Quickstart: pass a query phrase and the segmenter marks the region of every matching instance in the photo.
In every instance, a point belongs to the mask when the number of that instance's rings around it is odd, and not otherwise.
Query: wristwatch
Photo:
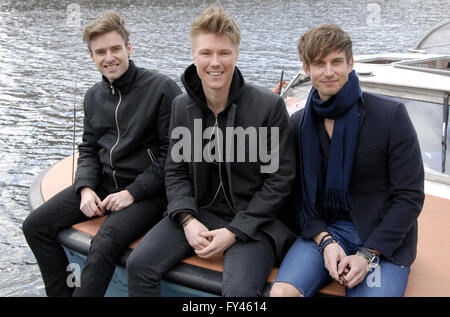
[[[371,270],[377,267],[379,263],[380,259],[379,256],[369,250],[370,249],[364,248],[359,248],[356,254],[362,256],[367,259],[368,263],[368,267],[370,271]]]

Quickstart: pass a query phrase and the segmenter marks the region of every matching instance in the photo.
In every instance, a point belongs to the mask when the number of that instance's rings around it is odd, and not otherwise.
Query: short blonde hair
[[[341,29],[338,25],[332,24],[323,24],[312,29],[305,33],[300,39],[297,46],[299,56],[302,62],[308,66],[313,62],[326,56],[333,51],[344,51],[348,62],[349,62],[353,55],[352,50],[352,42],[348,34]]]
[[[91,50],[90,44],[93,39],[99,35],[113,31],[115,31],[119,33],[123,39],[126,46],[129,40],[130,31],[128,29],[125,25],[125,20],[118,15],[115,11],[111,10],[105,12],[101,17],[93,21],[86,26],[83,31],[83,39],[85,43],[87,43],[89,50]]]
[[[228,35],[232,42],[239,48],[241,36],[240,28],[231,16],[225,12],[221,6],[217,7],[212,5],[208,8],[199,16],[192,22],[190,32],[190,36],[191,46],[193,46],[193,41],[194,37],[200,33],[214,33],[220,35]]]

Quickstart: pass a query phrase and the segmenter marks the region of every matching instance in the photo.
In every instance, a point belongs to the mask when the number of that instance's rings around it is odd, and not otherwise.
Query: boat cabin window
[[[409,115],[416,130],[420,144],[424,166],[436,171],[442,174],[442,147],[443,115],[443,108],[442,104],[438,104],[395,97],[393,98],[405,104]],[[450,176],[450,127],[447,127],[447,144],[446,159],[445,174]]]
[[[355,62],[367,64],[391,64],[395,62],[398,62],[404,59],[401,58],[397,58],[393,57],[390,58],[386,57],[377,57],[375,58],[359,59]]]
[[[450,74],[450,56],[443,56],[439,57],[426,59],[420,59],[409,61],[402,61],[395,64],[394,66],[403,68],[410,69],[418,70],[442,74],[449,76]]]

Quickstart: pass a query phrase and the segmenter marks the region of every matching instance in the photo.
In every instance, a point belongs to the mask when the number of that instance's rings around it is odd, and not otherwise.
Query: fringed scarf
[[[334,212],[341,210],[350,211],[352,206],[348,193],[349,185],[358,136],[359,122],[357,102],[362,94],[355,70],[349,74],[348,80],[339,92],[326,101],[321,100],[317,90],[313,87],[308,97],[302,120],[299,127],[299,146],[301,159],[300,166],[303,197],[303,205],[300,217],[302,227],[306,229],[310,220],[316,218],[324,219],[322,214],[325,208],[330,209]],[[325,188],[318,188],[321,183],[317,180],[322,179],[322,162],[320,150],[320,143],[317,126],[317,117],[335,119],[329,155]],[[323,194],[323,201],[317,201],[317,194],[320,190]]]

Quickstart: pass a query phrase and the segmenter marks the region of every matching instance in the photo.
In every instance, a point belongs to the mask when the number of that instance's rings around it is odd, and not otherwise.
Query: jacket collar
[[[112,84],[109,81],[106,77],[102,75],[102,78],[106,88],[110,93],[114,94],[116,89],[120,90],[121,93],[126,94],[131,88],[135,80],[136,74],[137,72],[137,68],[135,64],[132,60],[129,60],[129,66],[128,68],[122,76],[115,80],[114,80]]]

